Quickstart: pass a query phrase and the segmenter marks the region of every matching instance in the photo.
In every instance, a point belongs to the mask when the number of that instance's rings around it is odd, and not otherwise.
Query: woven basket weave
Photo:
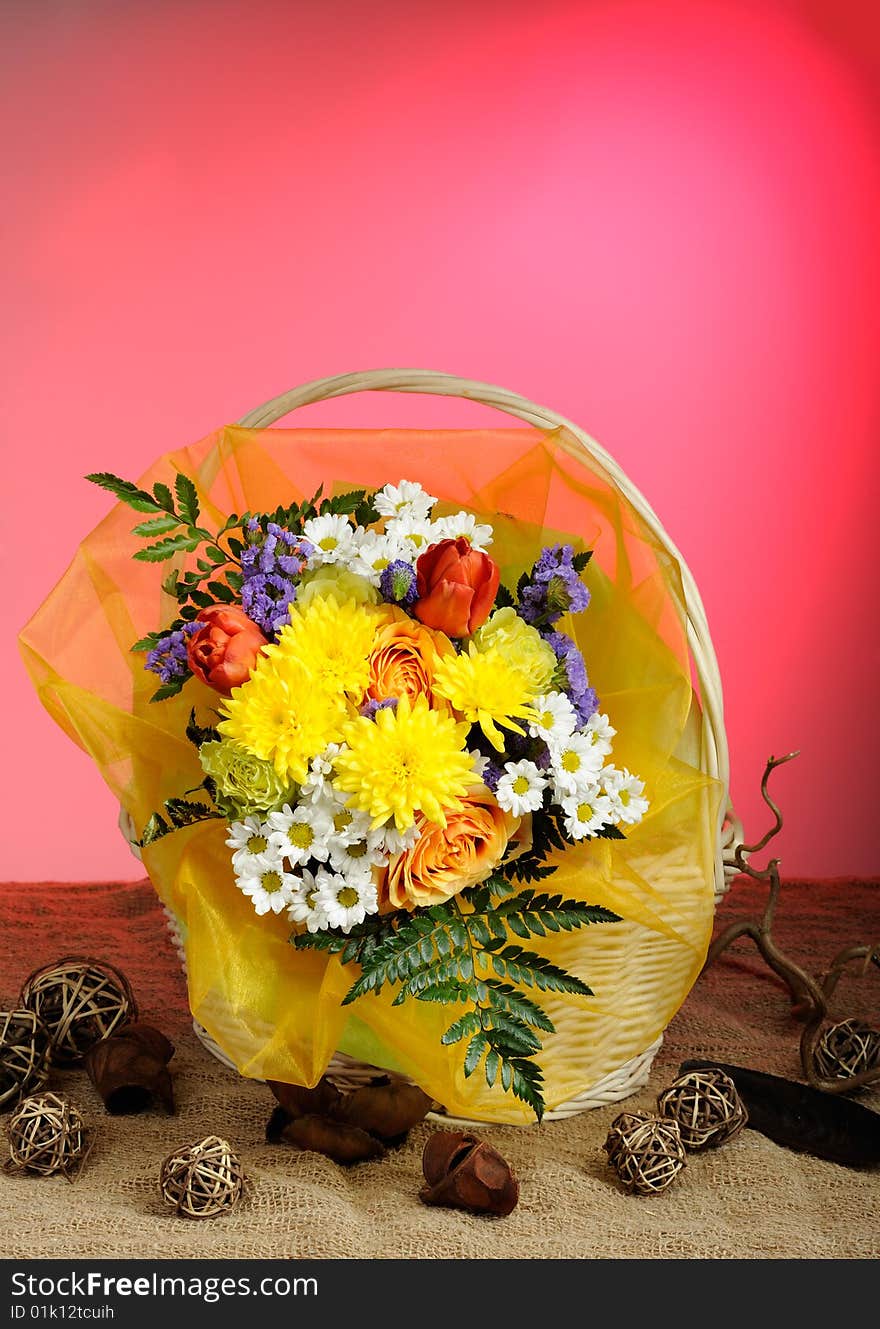
[[[541,430],[552,430],[562,445],[588,456],[590,467],[608,480],[639,515],[651,533],[678,562],[686,608],[687,639],[698,684],[703,717],[701,729],[700,766],[703,773],[721,782],[725,794],[715,833],[715,903],[722,898],[737,870],[732,858],[742,830],[729,802],[729,757],[723,719],[721,680],[703,606],[693,575],[647,501],[607,452],[578,426],[553,411],[502,388],[433,371],[390,369],[346,374],[313,381],[273,399],[247,414],[239,423],[244,428],[267,428],[300,407],[361,391],[387,391],[458,397],[493,407]],[[545,1120],[562,1119],[585,1110],[619,1101],[645,1085],[662,1036],[638,1055],[569,1101],[545,1113]],[[363,1083],[374,1076],[377,1070],[337,1053],[327,1073],[343,1089]],[[235,1070],[234,1064],[205,1030],[196,1022],[193,1028],[207,1049],[221,1061]],[[178,922],[169,912],[169,929],[185,968],[184,946]],[[134,853],[139,856],[131,821],[123,811],[119,824]]]

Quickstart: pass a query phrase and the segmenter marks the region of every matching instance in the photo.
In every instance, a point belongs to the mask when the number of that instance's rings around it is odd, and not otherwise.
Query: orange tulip
[[[486,620],[494,604],[500,577],[498,566],[487,554],[474,550],[468,540],[461,538],[443,540],[431,546],[417,559],[417,598],[412,611],[422,623],[457,638],[470,635]]]
[[[195,621],[202,624],[187,640],[188,663],[193,674],[223,695],[230,696],[233,688],[242,684],[248,679],[260,652],[268,640],[257,625],[236,605],[215,605],[199,611]]]

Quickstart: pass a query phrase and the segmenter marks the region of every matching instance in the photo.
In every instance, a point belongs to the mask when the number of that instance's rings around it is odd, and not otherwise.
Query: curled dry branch
[[[720,933],[710,947],[704,967],[708,968],[733,942],[744,936],[750,937],[767,964],[788,986],[792,995],[794,1013],[805,1021],[800,1043],[800,1052],[803,1069],[809,1083],[815,1088],[831,1093],[849,1092],[880,1080],[880,1067],[874,1067],[844,1079],[825,1077],[818,1068],[816,1054],[831,997],[845,969],[855,960],[861,960],[861,975],[865,976],[872,965],[880,969],[880,944],[848,946],[835,957],[826,973],[816,978],[794,962],[776,943],[772,935],[772,928],[781,887],[778,858],[772,858],[764,869],[757,869],[749,859],[764,849],[783,827],[783,815],[768,791],[768,781],[773,770],[799,755],[796,750],[779,758],[769,757],[762,777],[761,796],[774,815],[774,823],[754,845],[738,845],[733,857],[740,872],[768,886],[768,896],[762,917],[736,920]]]

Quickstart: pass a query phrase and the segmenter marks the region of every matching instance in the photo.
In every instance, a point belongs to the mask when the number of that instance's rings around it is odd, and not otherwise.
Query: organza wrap
[[[205,524],[232,511],[268,511],[311,495],[321,483],[327,492],[412,479],[451,505],[484,514],[496,528],[492,553],[510,587],[549,541],[576,538],[595,553],[584,575],[593,597],[588,611],[558,625],[575,637],[586,659],[591,683],[617,731],[613,761],[644,778],[651,810],[621,841],[596,840],[568,850],[546,888],[614,909],[623,921],[534,940],[535,948],[587,981],[595,996],[544,1000],[558,1033],[548,1037],[542,1058],[548,1108],[572,1098],[647,1048],[668,1023],[701,970],[711,932],[720,784],[699,770],[701,714],[692,688],[679,566],[589,457],[561,435],[518,428],[461,431],[268,429],[225,427],[193,446],[161,457],[139,482],[147,488],[184,470],[198,485]],[[355,973],[336,959],[292,949],[284,916],[259,917],[235,886],[221,820],[179,831],[144,850],[144,862],[158,895],[183,925],[191,1011],[246,1076],[314,1085],[336,1050],[410,1076],[453,1114],[516,1122],[531,1116],[521,1103],[476,1076],[464,1078],[461,1047],[445,1048],[439,1040],[456,1010],[413,1001],[392,1009],[393,989],[341,1006]],[[19,637],[24,659],[43,704],[68,735],[92,757],[140,834],[150,814],[203,779],[196,752],[183,735],[187,717],[216,707],[217,695],[194,679],[174,700],[150,704],[157,680],[129,650],[133,641],[173,619],[176,604],[159,587],[172,564],[134,563],[136,514],[118,504],[80,546],[68,571]]]

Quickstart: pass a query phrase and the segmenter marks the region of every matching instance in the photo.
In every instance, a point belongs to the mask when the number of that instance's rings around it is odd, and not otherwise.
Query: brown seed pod
[[[344,1166],[383,1157],[387,1152],[382,1142],[360,1128],[315,1115],[306,1115],[292,1118],[279,1106],[267,1125],[267,1139],[274,1143],[284,1142],[304,1151],[317,1152]]]
[[[50,1042],[49,1033],[36,1015],[27,1008],[0,1013],[0,1112],[10,1111],[22,1098],[41,1090],[48,1078]]]
[[[460,1132],[437,1132],[429,1138],[423,1153],[423,1171],[428,1185],[419,1191],[420,1200],[430,1205],[461,1208],[473,1213],[486,1214],[502,1217],[512,1212],[519,1199],[519,1183],[510,1166],[500,1153],[473,1134]]]
[[[154,1098],[162,1102],[168,1112],[175,1112],[171,1077],[167,1065],[174,1053],[174,1046],[160,1031],[146,1024],[138,1022],[126,1026],[91,1048],[84,1058],[87,1072],[111,1114],[118,1115],[138,1112],[149,1106]]]
[[[431,1108],[433,1100],[416,1086],[400,1081],[367,1085],[341,1096],[331,1115],[337,1120],[356,1126],[385,1141],[393,1140],[405,1135],[411,1128],[423,1119]]]
[[[33,1011],[48,1029],[51,1040],[51,1059],[53,1064],[64,1067],[78,1064],[90,1048],[124,1024],[137,1018],[137,1007],[128,981],[122,973],[109,963],[80,956],[67,956],[33,972],[23,986],[20,999],[21,1005]]]

